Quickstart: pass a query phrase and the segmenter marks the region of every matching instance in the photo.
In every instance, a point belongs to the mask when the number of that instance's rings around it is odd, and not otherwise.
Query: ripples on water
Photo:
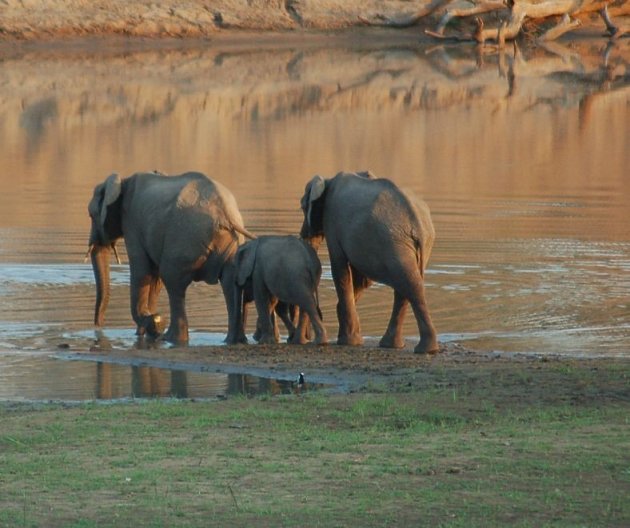
[[[94,186],[115,170],[122,175],[154,169],[172,173],[198,169],[224,182],[234,192],[248,228],[257,233],[296,233],[302,221],[298,203],[305,183],[315,172],[330,177],[340,170],[369,169],[421,194],[431,207],[438,236],[426,279],[429,305],[442,341],[456,341],[477,349],[561,354],[626,355],[630,349],[630,220],[628,216],[630,144],[630,46],[626,38],[607,51],[597,39],[568,48],[521,50],[520,57],[489,55],[482,60],[468,47],[348,49],[323,48],[238,51],[209,48],[118,53],[36,52],[5,56],[0,74],[0,156],[4,165],[0,203],[0,349],[44,350],[66,341],[74,348],[88,347],[92,334],[93,278],[90,266],[83,263],[89,227],[86,207]],[[226,316],[220,288],[194,284],[188,296],[192,345],[213,342],[225,334]],[[105,333],[121,337],[118,347],[133,346],[133,329],[128,306],[128,268],[112,266],[112,296]],[[389,288],[374,287],[362,297],[359,308],[364,335],[379,336],[386,326],[393,297]],[[335,298],[326,251],[321,251],[324,268],[320,297],[330,335],[336,335]],[[415,323],[409,318],[404,329],[411,343],[417,339]],[[614,81],[598,85],[597,75],[607,66]],[[517,84],[509,87],[505,68],[511,69]],[[164,294],[161,312],[168,313]]]

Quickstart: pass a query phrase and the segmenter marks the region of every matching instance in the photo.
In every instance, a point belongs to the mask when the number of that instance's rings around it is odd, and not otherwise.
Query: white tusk
[[[85,255],[84,259],[84,263],[86,263],[92,252],[94,247],[94,244],[90,244],[88,249]]]

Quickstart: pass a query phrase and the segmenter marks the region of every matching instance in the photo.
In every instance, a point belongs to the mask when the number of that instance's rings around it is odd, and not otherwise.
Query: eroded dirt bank
[[[44,2],[33,0],[5,0],[0,6],[0,37],[32,40],[87,36],[104,36],[121,35],[152,38],[174,37],[201,38],[214,36],[232,30],[279,31],[302,29],[330,30],[360,25],[359,16],[385,9],[392,12],[406,12],[410,11],[409,2],[399,1],[380,2],[373,0],[206,0],[166,0],[158,2],[147,0],[130,2],[126,0],[48,0]]]
[[[246,0],[144,0],[130,2],[126,0],[3,0],[0,4],[0,40],[53,40],[90,36],[108,36],[119,35],[149,38],[208,38],[238,30],[249,30],[267,32],[289,32],[299,30],[335,30],[360,26],[367,20],[376,24],[385,19],[404,19],[432,2],[412,2],[401,0]],[[417,36],[423,35],[423,28],[433,28],[445,9],[437,10],[434,14],[422,18],[416,30]],[[630,10],[626,2],[615,0],[608,8],[613,16],[627,15]],[[596,15],[579,16],[583,28],[595,23],[603,32],[604,26]],[[473,17],[469,17],[467,23],[474,23]]]

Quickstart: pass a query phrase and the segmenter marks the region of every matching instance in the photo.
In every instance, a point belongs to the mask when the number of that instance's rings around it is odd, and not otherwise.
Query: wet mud
[[[58,357],[151,366],[172,369],[197,370],[202,372],[237,373],[267,378],[294,380],[303,372],[306,383],[328,385],[333,392],[401,392],[429,390],[445,386],[458,390],[475,383],[475,379],[496,379],[496,383],[505,382],[510,398],[532,400],[543,399],[553,392],[565,395],[568,402],[586,398],[585,387],[566,383],[565,374],[575,369],[595,372],[599,369],[616,371],[620,374],[612,383],[609,376],[601,376],[601,386],[592,386],[592,397],[630,402],[630,358],[572,357],[530,353],[526,354],[476,351],[454,343],[441,343],[439,353],[428,355],[414,353],[410,342],[405,349],[395,350],[383,349],[369,344],[359,347],[340,346],[290,345],[286,344],[195,347],[184,347],[167,349],[101,350],[94,346],[89,352],[61,351]]]

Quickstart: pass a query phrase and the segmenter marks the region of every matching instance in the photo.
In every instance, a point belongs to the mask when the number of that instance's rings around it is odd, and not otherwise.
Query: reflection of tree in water
[[[28,140],[28,144],[31,150],[36,149],[44,134],[47,124],[53,121],[58,115],[58,107],[56,99],[52,96],[38,101],[24,108],[20,118],[20,125],[26,132]]]
[[[613,55],[614,45],[609,42],[602,53],[602,62],[591,72],[579,70],[568,72],[560,72],[549,76],[565,84],[570,85],[578,84],[586,90],[580,101],[579,108],[579,121],[581,130],[586,127],[590,119],[595,101],[611,93],[623,90],[630,85],[630,68],[628,63]]]
[[[546,43],[536,48],[528,59],[515,42],[509,48],[497,47],[478,47],[473,50],[458,47],[437,46],[429,51],[428,56],[432,66],[450,80],[460,81],[465,80],[474,82],[475,76],[479,76],[489,68],[496,68],[500,77],[505,79],[507,84],[506,100],[518,95],[521,78],[535,76],[547,78],[560,84],[564,89],[558,100],[542,93],[533,104],[558,105],[565,105],[567,94],[574,94],[578,95],[579,120],[581,129],[587,124],[593,103],[597,99],[615,92],[627,89],[630,84],[630,65],[622,53],[615,53],[616,44],[610,40],[599,53],[599,61],[590,66],[582,56],[574,50],[554,42]]]

